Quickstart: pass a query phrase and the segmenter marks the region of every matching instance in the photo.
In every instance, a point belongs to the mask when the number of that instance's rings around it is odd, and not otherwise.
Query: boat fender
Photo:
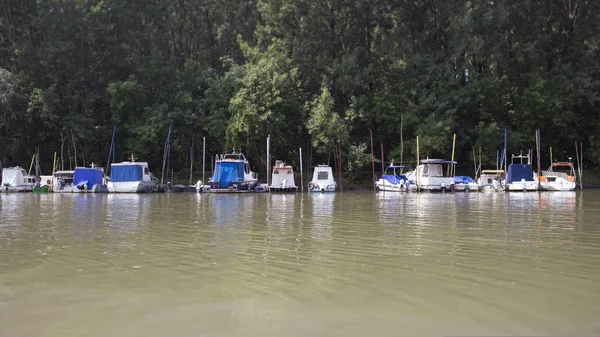
[[[315,188],[315,184],[312,182],[311,181],[308,185],[309,190],[313,190]]]

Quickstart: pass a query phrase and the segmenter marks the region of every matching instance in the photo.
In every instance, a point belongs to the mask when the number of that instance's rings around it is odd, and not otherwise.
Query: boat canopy
[[[228,187],[230,182],[235,181],[244,181],[244,168],[245,164],[243,161],[231,160],[223,161],[216,162],[215,167],[214,174],[211,180],[215,182],[218,181],[219,183],[219,187],[222,188]]]
[[[77,185],[87,184],[88,188],[90,188],[96,184],[102,185],[103,181],[103,174],[102,170],[94,168],[89,168],[79,167],[75,169],[74,176],[74,183]],[[114,172],[113,175],[114,177]]]
[[[414,167],[410,166],[401,166],[395,165],[391,165],[386,167],[389,169],[411,169]]]
[[[384,179],[390,183],[390,184],[397,185],[408,182],[408,178],[404,175],[384,175],[383,178]]]
[[[504,173],[504,170],[482,170],[482,174],[500,174]]]
[[[508,168],[507,177],[506,181],[509,183],[515,182],[519,182],[523,180],[528,181],[533,181],[533,174],[532,165],[528,164],[511,164]]]
[[[456,184],[462,184],[475,183],[475,182],[471,177],[467,176],[455,176],[454,179]]]
[[[111,182],[120,182],[143,181],[143,174],[144,170],[142,165],[134,165],[136,164],[128,165],[114,165],[113,163],[111,170]]]
[[[27,172],[23,168],[19,167],[12,167],[8,168],[4,168],[2,172],[2,185],[8,185],[15,186],[27,183]]]
[[[437,159],[425,159],[420,161],[423,164],[457,164],[457,162],[456,161],[452,161]]]

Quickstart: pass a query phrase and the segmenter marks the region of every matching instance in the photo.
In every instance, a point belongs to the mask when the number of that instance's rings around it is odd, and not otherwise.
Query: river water
[[[117,195],[50,194],[46,195],[0,195],[0,336],[456,336],[576,336],[599,336],[600,328],[600,191],[562,193],[410,194],[351,192],[324,195],[314,194],[197,195],[193,194]]]

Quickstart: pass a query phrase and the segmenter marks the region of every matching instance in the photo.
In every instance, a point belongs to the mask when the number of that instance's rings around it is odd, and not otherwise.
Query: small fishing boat
[[[210,191],[216,193],[220,193],[235,192],[239,193],[244,192],[254,192],[257,185],[257,174],[250,170],[249,162],[243,154],[234,151],[230,154],[222,155],[216,155],[215,164],[213,175],[209,181]]]
[[[412,166],[404,166],[394,165],[393,160],[385,171],[381,178],[376,182],[376,187],[378,190],[385,191],[401,192],[402,191],[416,191],[416,185],[413,181],[412,184],[405,175],[400,172],[405,169],[412,169]],[[391,174],[388,172],[391,171]]]
[[[151,174],[147,162],[136,162],[133,153],[129,162],[113,163],[111,165],[111,177],[107,184],[108,190],[111,193],[145,193],[156,192],[158,179]]]
[[[3,192],[31,192],[33,187],[36,183],[36,179],[34,175],[29,175],[22,167],[18,166],[14,167],[3,168],[2,173],[2,183],[1,187]]]
[[[50,186],[48,185],[42,185],[38,183],[36,183],[33,187],[32,189],[32,193],[37,194],[41,194],[48,193],[50,190]]]
[[[454,179],[455,184],[454,186],[454,190],[457,191],[465,191],[467,192],[472,191],[476,192],[479,191],[479,184],[472,179],[471,177],[467,176],[455,176]]]
[[[334,180],[333,175],[332,168],[327,165],[318,165],[314,170],[312,179],[308,186],[309,191],[314,192],[335,192],[337,184]]]
[[[421,160],[421,164],[417,166],[416,170],[410,171],[406,175],[409,180],[417,185],[419,189],[426,191],[439,191],[446,192],[444,191],[452,192],[454,189],[455,182],[453,174],[449,174],[450,170],[444,175],[443,165],[453,165],[457,163],[456,161],[450,161],[438,159],[428,159]]]
[[[55,193],[73,193],[74,170],[61,170],[54,173],[52,191]]]
[[[547,171],[542,171],[540,177],[539,177],[541,189],[551,191],[567,191],[574,190],[576,187],[575,179],[576,175],[572,161],[571,163],[572,158],[569,158],[569,162],[554,162]],[[557,169],[566,171],[568,172],[563,172],[557,171]]]
[[[503,180],[504,170],[482,170],[481,176],[478,179],[479,188],[481,192],[495,192],[504,190],[502,182]]]
[[[72,190],[76,193],[108,193],[107,180],[103,168],[94,167],[93,163],[91,168],[81,167],[76,167],[73,178],[73,185]]]
[[[296,192],[298,188],[295,184],[294,180],[294,176],[293,167],[284,163],[284,162],[280,160],[276,160],[275,166],[273,168],[271,183],[269,187],[269,191],[274,192]]]
[[[505,191],[537,191],[539,186],[538,181],[534,177],[532,166],[530,162],[530,156],[521,154],[517,156],[513,155],[511,156],[512,162],[508,167],[505,186]],[[526,163],[522,162],[526,159]],[[514,162],[518,160],[518,163]]]

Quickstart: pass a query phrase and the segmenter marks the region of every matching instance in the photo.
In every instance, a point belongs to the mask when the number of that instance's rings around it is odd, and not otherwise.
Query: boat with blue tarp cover
[[[512,155],[512,163],[508,166],[505,187],[506,191],[537,191],[539,187],[539,183],[534,178],[533,170],[529,154],[525,155],[520,154],[519,156]],[[526,159],[526,163],[522,162]]]
[[[215,161],[215,165],[213,175],[209,181],[210,191],[218,193],[229,192],[237,193],[246,192],[254,192],[257,185],[257,174],[250,170],[249,162],[243,154],[233,151],[231,154],[217,155]]]
[[[471,177],[467,176],[455,176],[454,179],[455,185],[454,187],[455,191],[472,191],[476,192],[479,191],[479,184],[472,179]]]
[[[412,166],[408,166],[394,165],[393,160],[385,171],[381,178],[376,182],[376,186],[378,190],[385,191],[392,191],[396,192],[409,191],[416,191],[416,186],[415,182],[411,183],[409,179],[402,173],[404,169],[412,169]],[[387,171],[391,171],[390,173]]]
[[[147,162],[136,162],[132,154],[131,161],[111,164],[111,175],[107,185],[109,193],[143,193],[156,192],[158,179],[151,174]]]
[[[73,192],[88,193],[108,193],[108,188],[106,182],[106,178],[104,174],[104,169],[96,167],[93,164],[91,168],[81,167],[76,167],[74,172],[73,185]]]

